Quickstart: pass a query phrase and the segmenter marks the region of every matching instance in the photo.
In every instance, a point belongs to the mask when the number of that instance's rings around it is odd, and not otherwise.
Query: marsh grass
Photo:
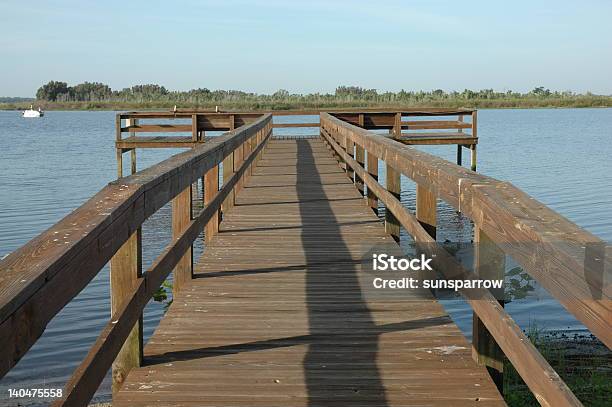
[[[590,334],[578,333],[548,332],[532,324],[527,331],[527,336],[544,357],[561,377],[580,401],[587,407],[606,407],[612,405],[612,352],[603,344]],[[507,403],[510,407],[540,406],[527,386],[507,360],[504,367],[504,396]]]

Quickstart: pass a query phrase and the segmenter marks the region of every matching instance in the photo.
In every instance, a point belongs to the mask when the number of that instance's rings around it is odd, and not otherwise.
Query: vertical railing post
[[[416,217],[419,222],[428,233],[431,236],[435,239],[436,235],[437,209],[437,199],[436,194],[421,184],[417,184],[416,191]]]
[[[476,171],[477,161],[477,149],[476,144],[472,144],[470,147],[471,151],[471,169],[472,171]],[[472,136],[473,138],[477,138],[477,111],[473,111],[472,114]]]
[[[395,115],[394,120],[394,131],[395,137],[399,138],[401,135],[401,120],[402,114],[401,112],[397,112]]]
[[[350,137],[349,135],[349,131],[348,129],[344,129],[344,150],[345,150],[349,157],[354,158],[354,143]],[[354,182],[354,172],[349,165],[345,163],[345,168],[347,175],[348,176],[350,180]]]
[[[192,216],[192,185],[189,185],[172,200],[172,235],[173,239],[178,238],[191,222]],[[190,247],[175,267],[173,271],[173,296],[177,296],[192,277],[193,269],[193,254],[192,247]]]
[[[117,171],[117,179],[122,178],[123,174],[123,162],[122,158],[123,150],[122,148],[116,148]],[[117,113],[115,125],[116,129],[116,141],[118,142],[122,140],[122,132],[121,130],[122,126],[122,122],[121,115]]]
[[[125,300],[129,300],[132,291],[142,274],[142,255],[141,228],[137,228],[111,259],[110,266],[111,318]],[[121,387],[131,369],[141,366],[143,357],[142,314],[138,320],[123,345],[112,365],[112,391],[114,395]],[[135,154],[132,158],[132,164],[131,171],[133,175],[136,171]]]
[[[233,162],[234,160],[234,173],[236,173],[239,169],[243,160],[243,144],[242,144],[236,148],[233,153],[234,157]],[[242,189],[243,178],[242,176],[238,178],[234,188],[234,205],[236,204],[236,200],[238,192]]]
[[[399,172],[389,165],[387,163],[386,168],[386,188],[396,199],[401,200],[401,177]],[[385,215],[385,232],[390,234],[398,243],[400,239],[400,224],[396,217],[386,208]]]
[[[137,172],[137,165],[136,148],[132,148],[130,152],[131,162],[131,173],[133,174]],[[135,119],[128,119],[128,125],[137,125],[138,123],[138,119],[133,118]],[[135,132],[130,132],[131,137],[135,136]]]
[[[461,166],[462,164],[462,149],[464,148],[462,144],[458,144],[457,147],[457,154],[456,161],[457,165]],[[462,123],[464,119],[463,115],[459,115],[458,118],[458,122]],[[462,133],[464,131],[461,128],[457,130],[459,132],[457,133]]]
[[[234,152],[231,152],[223,161],[223,184],[225,184],[231,177],[234,173]],[[227,197],[224,201],[222,205],[222,212],[225,213],[234,206],[234,188],[229,193]],[[233,132],[235,125],[235,116],[230,114],[229,119],[229,130]]]
[[[192,114],[192,142],[197,142],[198,140],[198,125],[197,114]]]
[[[355,143],[355,159],[361,166],[365,168],[365,151],[363,147],[357,143]],[[356,174],[355,175],[355,184],[357,188],[362,196],[364,195],[364,183],[362,179]]]
[[[218,165],[216,165],[206,172],[204,179],[205,180],[204,191],[204,204],[207,205],[212,201],[219,191],[219,178]],[[204,234],[206,242],[210,242],[214,236],[218,233],[219,227],[219,211],[215,211],[215,213],[205,226]]]
[[[474,359],[478,364],[486,366],[488,371],[499,390],[503,392],[503,375],[504,355],[498,344],[482,322],[478,317],[476,313],[473,313],[473,321],[472,354]],[[475,227],[474,236],[474,268],[479,279],[504,279],[505,273],[505,254],[479,227]],[[498,300],[503,307],[504,303],[504,288],[500,290],[491,289],[491,292]]]
[[[367,151],[367,170],[369,174],[376,180],[378,180],[378,157],[371,152],[372,151]],[[378,217],[378,200],[376,196],[369,187],[367,195],[368,199],[368,204],[370,207],[376,214]]]
[[[136,285],[138,280],[142,275],[142,258],[141,235],[140,229],[137,229],[111,259],[110,264],[111,306],[111,316],[117,311],[124,301],[128,300],[132,290]],[[114,395],[121,387],[131,369],[141,366],[143,354],[142,323],[142,315],[132,330],[114,361],[112,367],[112,391]]]

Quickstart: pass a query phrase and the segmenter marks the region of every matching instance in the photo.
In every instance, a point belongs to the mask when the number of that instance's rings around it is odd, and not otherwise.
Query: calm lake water
[[[612,109],[543,109],[539,110],[480,110],[479,117],[478,171],[487,175],[509,181],[579,225],[608,242],[612,239]],[[0,138],[2,145],[0,156],[0,258],[21,246],[69,213],[116,177],[114,112],[48,112],[42,120],[25,120],[16,112],[0,111]],[[8,400],[8,388],[33,387],[60,388],[84,356],[110,316],[108,268],[104,268],[82,293],[54,318],[42,337],[16,367],[0,381],[0,405],[18,405],[16,400]],[[533,324],[546,329],[580,331],[585,329],[538,286],[529,297],[509,303],[506,308],[523,329]],[[149,219],[143,228],[144,264],[145,269],[170,239],[169,210],[167,206]],[[439,205],[440,238],[462,236],[469,241],[470,224],[445,205]],[[468,337],[471,332],[471,310],[462,300],[445,300],[444,305]],[[139,170],[162,160],[179,150],[138,150]],[[151,301],[144,314],[145,339],[150,336],[163,312],[163,306]],[[456,151],[454,146],[423,147],[423,149],[454,162]],[[414,207],[413,184],[403,179],[402,201],[409,207]],[[96,396],[96,400],[109,400],[110,389],[108,377]],[[304,133],[303,129],[281,129],[286,133]],[[282,117],[276,121],[303,121],[297,118]],[[469,152],[464,149],[464,162],[469,162]],[[19,405],[35,405],[22,399]],[[196,256],[203,248],[197,246]]]

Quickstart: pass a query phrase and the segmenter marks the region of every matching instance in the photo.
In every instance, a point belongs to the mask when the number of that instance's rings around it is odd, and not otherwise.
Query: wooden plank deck
[[[472,362],[470,345],[442,308],[428,293],[411,291],[399,299],[366,294],[359,262],[369,247],[379,244],[392,244],[382,225],[319,139],[271,141],[255,171],[237,197],[237,204],[227,215],[215,237],[196,266],[196,276],[174,302],[145,348],[145,366],[131,371],[122,389],[115,398],[112,406],[475,406],[504,406],[504,402],[485,370]]]

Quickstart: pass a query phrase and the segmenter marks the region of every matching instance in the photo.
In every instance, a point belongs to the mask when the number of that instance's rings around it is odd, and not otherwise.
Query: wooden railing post
[[[197,114],[193,114],[192,117],[192,141],[194,142],[198,141],[198,125]]]
[[[219,191],[219,178],[218,165],[214,165],[205,175],[204,196],[204,204],[207,205],[212,201]],[[210,242],[214,236],[218,233],[219,227],[219,212],[217,211],[211,218],[205,227],[204,233],[206,242]]]
[[[192,200],[191,191],[192,187],[190,184],[172,200],[172,235],[173,239],[178,238],[187,227],[191,221],[192,217]],[[192,278],[193,266],[193,255],[192,247],[190,247],[175,267],[173,271],[173,295],[177,296],[184,287],[187,282]]]
[[[401,201],[401,177],[399,172],[389,165],[387,163],[386,168],[386,188],[396,199]],[[400,238],[400,224],[396,217],[386,208],[385,215],[385,231],[389,234],[399,243]]]
[[[141,231],[139,227],[129,238],[110,260],[111,318],[124,302],[129,300],[132,290],[136,285],[138,280],[142,275],[142,258]],[[142,319],[142,314],[127,338],[112,365],[112,391],[114,395],[121,387],[131,369],[141,366],[143,354]]]
[[[344,139],[344,148],[349,157],[354,158],[354,143],[350,138],[347,130],[345,130]],[[354,172],[349,165],[345,163],[345,168],[347,175],[348,176],[350,180],[354,182]]]
[[[457,146],[457,156],[456,161],[457,165],[461,166],[462,164],[462,149],[464,148],[463,145],[459,144]],[[461,122],[464,120],[463,115],[459,115],[458,117],[458,121]],[[457,131],[458,133],[462,133],[462,129],[458,129]]]
[[[227,180],[229,180],[234,173],[234,152],[231,152],[223,161],[223,184],[226,184]],[[234,206],[234,190],[232,189],[222,205],[222,213],[225,213]],[[229,119],[229,130],[233,131],[235,127],[235,116],[230,114]]]
[[[378,180],[378,157],[374,155],[371,151],[367,151],[367,170],[370,175],[376,180]],[[376,214],[378,217],[378,200],[376,196],[369,187],[367,195],[368,199],[368,204],[370,207]]]
[[[240,169],[242,162],[244,158],[243,153],[243,145],[239,145],[234,151],[233,156],[233,168],[234,166],[233,172],[236,173]],[[236,203],[236,198],[238,193],[242,188],[243,181],[243,177],[240,177],[237,181],[234,190],[233,194],[234,200],[234,206]]]
[[[504,355],[498,344],[479,318],[476,313],[473,313],[473,323],[472,354],[475,361],[480,364],[486,366],[488,371],[499,390],[503,392],[503,375]],[[475,227],[474,235],[474,267],[479,279],[504,279],[505,273],[505,254],[479,227]],[[502,306],[504,305],[504,291],[502,287],[501,291],[491,290],[492,294],[496,297]]]
[[[132,289],[136,286],[138,280],[142,275],[142,256],[141,227],[135,230],[123,245],[111,259],[110,264],[111,308],[111,318],[124,301],[128,301]],[[143,351],[142,320],[142,315],[140,315],[138,322],[130,333],[113,363],[112,368],[112,391],[114,395],[121,387],[131,369],[142,365]],[[134,147],[131,151],[131,174],[136,173],[136,150]],[[137,123],[137,119],[127,119],[126,127]],[[119,177],[122,177],[122,160],[119,164]]]
[[[394,122],[394,127],[393,131],[395,135],[395,137],[398,137],[398,139],[401,135],[401,116],[402,116],[401,112],[397,112],[395,115]]]
[[[364,148],[360,145],[356,143],[355,144],[355,159],[361,166],[365,168],[365,152]],[[356,174],[355,175],[355,184],[361,195],[365,194],[364,193],[364,183],[362,179]]]
[[[361,166],[365,168],[365,151],[363,147],[359,144],[355,142],[355,159]],[[360,192],[362,196],[365,189],[363,180],[355,173],[355,185]],[[364,126],[364,115],[360,113],[359,118],[359,126],[363,128]]]
[[[476,172],[477,160],[476,144],[472,144],[470,147],[471,151],[471,170]],[[477,136],[477,111],[473,111],[472,114],[472,137],[476,138]]]
[[[427,188],[421,184],[417,184],[416,191],[416,217],[419,222],[431,237],[436,238],[437,204],[437,199],[436,194],[432,192]]]

